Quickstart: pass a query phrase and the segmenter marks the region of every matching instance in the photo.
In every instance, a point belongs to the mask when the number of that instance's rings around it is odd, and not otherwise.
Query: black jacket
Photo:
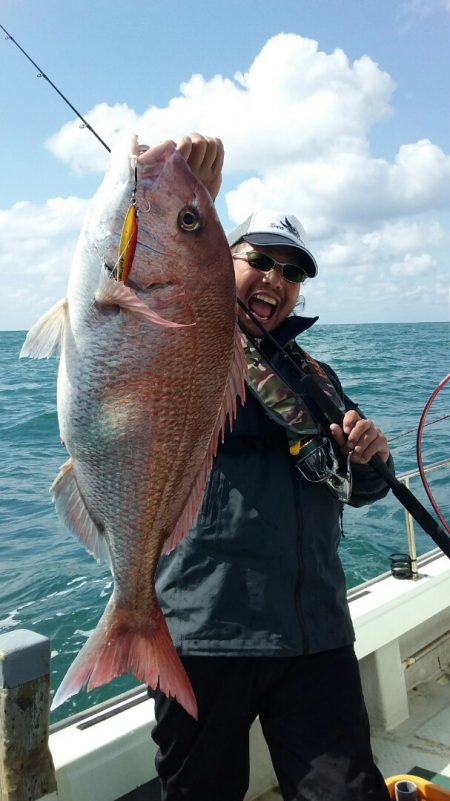
[[[248,391],[246,404],[239,408],[232,432],[227,433],[215,459],[200,511],[190,532],[171,554],[160,559],[157,582],[157,593],[177,650],[186,655],[291,656],[337,648],[354,642],[354,634],[347,603],[344,572],[337,552],[341,534],[340,517],[341,505],[325,486],[308,482],[301,477],[289,452],[286,431],[269,417],[257,399]],[[389,488],[370,467],[354,465],[351,505],[360,506],[383,497]],[[291,316],[276,332],[277,339],[284,345],[314,321]],[[345,401],[346,409],[356,407],[343,393],[339,381],[331,369],[323,364]],[[297,376],[284,374],[287,380],[298,383]]]

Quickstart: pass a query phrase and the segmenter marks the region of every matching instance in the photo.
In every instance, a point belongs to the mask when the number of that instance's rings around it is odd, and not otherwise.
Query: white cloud
[[[366,231],[347,231],[340,237],[339,241],[333,241],[326,245],[319,251],[318,256],[320,263],[325,266],[337,266],[355,263],[388,263],[398,258],[399,253],[420,252],[426,247],[432,249],[443,247],[448,238],[441,225],[436,222],[411,222],[399,221],[386,223],[379,228]]]
[[[398,28],[400,33],[407,34],[415,28],[419,30],[424,21],[428,22],[434,18],[439,20],[439,15],[447,15],[450,11],[450,0],[401,0],[395,10],[395,15]],[[445,18],[443,22],[445,25]]]
[[[135,127],[141,141],[152,144],[170,136],[174,138],[192,129],[223,137],[227,150],[226,169],[259,169],[278,163],[286,163],[299,156],[308,157],[323,151],[333,151],[340,141],[352,142],[389,111],[389,102],[394,86],[391,78],[366,55],[351,64],[340,48],[329,54],[320,51],[316,42],[294,34],[279,34],[268,41],[245,73],[237,73],[233,80],[217,75],[208,81],[198,74],[180,85],[180,95],[172,99],[164,109],[152,105],[140,117],[125,105],[108,106],[102,103],[84,116],[109,145],[121,127]],[[79,129],[78,120],[64,126],[47,144],[53,153],[79,170],[103,169],[103,162],[99,158],[99,146],[94,137]]]
[[[403,17],[410,18],[417,17],[419,18],[428,17],[434,13],[442,9],[446,11],[450,12],[450,0],[403,0],[400,9],[400,13]]]
[[[180,85],[180,95],[171,99],[165,108],[151,106],[140,116],[126,105],[98,105],[85,117],[111,145],[122,128],[134,128],[141,141],[151,145],[169,136],[175,138],[192,129],[223,137],[226,149],[225,171],[245,170],[256,175],[238,184],[226,197],[229,216],[235,222],[246,217],[254,208],[278,205],[298,212],[311,236],[329,236],[337,225],[421,212],[437,206],[450,204],[450,157],[428,139],[401,145],[393,163],[371,156],[368,136],[372,125],[390,113],[394,82],[367,54],[351,63],[341,48],[329,53],[321,52],[316,41],[293,34],[280,34],[269,39],[245,72],[236,73],[233,79],[217,75],[208,81],[198,74]],[[79,129],[78,121],[64,126],[47,144],[53,153],[79,171],[104,170],[105,155],[94,137]]]
[[[351,62],[341,48],[325,54],[315,41],[292,34],[279,34],[268,41],[250,64],[232,77],[217,75],[208,80],[197,74],[181,84],[179,94],[162,107],[150,106],[141,116],[125,104],[98,105],[84,116],[110,146],[123,129],[135,129],[142,143],[151,144],[195,130],[223,137],[226,152],[225,167],[228,186],[237,172],[246,174],[224,195],[229,218],[235,224],[256,208],[284,208],[297,214],[306,228],[319,262],[319,277],[306,285],[307,313],[320,313],[322,321],[374,320],[397,314],[400,299],[404,315],[417,315],[417,298],[426,299],[422,320],[448,318],[448,271],[446,257],[450,242],[450,231],[442,216],[450,204],[450,156],[428,138],[402,144],[392,161],[372,155],[370,137],[373,125],[390,115],[395,86],[392,78],[367,55]],[[6,212],[0,212],[0,266],[14,259],[21,276],[36,276],[42,296],[57,296],[84,208],[86,202],[68,198],[50,201],[40,208],[23,203]],[[63,127],[46,143],[51,152],[76,172],[103,172],[108,156],[94,137],[75,121]],[[24,307],[41,303],[34,284],[27,299],[18,294],[14,302]]]
[[[27,328],[59,298],[64,296],[73,252],[88,201],[73,197],[63,198],[52,198],[42,205],[23,202],[15,204],[10,209],[0,210],[0,267],[3,277],[3,290],[0,296],[0,328]]]
[[[226,196],[230,216],[235,222],[246,217],[253,209],[271,206],[276,196],[278,207],[296,210],[311,237],[331,235],[337,226],[356,223],[368,225],[375,219],[380,220],[408,214],[414,214],[450,205],[450,158],[440,148],[425,140],[415,144],[405,145],[400,148],[393,165],[382,159],[373,159],[361,146],[331,154],[320,154],[308,160],[299,159],[290,163],[262,171],[260,177],[246,180]]]
[[[408,252],[401,261],[392,265],[391,270],[391,274],[396,277],[403,277],[407,278],[418,275],[427,271],[434,265],[434,261],[429,254],[421,254],[413,255]]]

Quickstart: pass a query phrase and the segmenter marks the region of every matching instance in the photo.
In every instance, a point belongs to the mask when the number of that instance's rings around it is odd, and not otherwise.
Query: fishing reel
[[[351,453],[346,457],[338,457],[330,438],[316,436],[305,440],[300,440],[291,444],[290,449],[291,454],[296,457],[295,466],[304,479],[312,483],[324,484],[341,503],[345,503],[349,501],[352,489],[352,476],[350,459]]]

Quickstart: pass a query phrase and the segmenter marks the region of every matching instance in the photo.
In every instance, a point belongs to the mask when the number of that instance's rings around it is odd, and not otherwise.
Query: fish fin
[[[93,520],[79,488],[74,471],[72,457],[63,464],[56,478],[50,488],[57,512],[68,527],[80,540],[88,552],[99,561],[103,560],[110,561],[110,555],[106,540],[98,526]]]
[[[186,324],[178,323],[167,320],[151,309],[143,302],[131,288],[124,284],[115,280],[110,274],[105,271],[102,274],[99,286],[95,296],[96,303],[108,305],[117,306],[122,310],[143,318],[155,324],[165,327],[170,327],[177,328],[189,326],[192,324]]]
[[[164,555],[170,553],[184,538],[194,521],[199,508],[212,463],[213,453],[209,450],[207,457],[195,479],[182,513],[175,526],[172,532],[164,543],[163,550]]]
[[[37,358],[48,358],[54,355],[59,356],[62,337],[67,318],[68,300],[65,298],[56,304],[35,323],[27,334],[25,341],[20,352],[20,358],[24,357]]]
[[[191,716],[197,719],[197,704],[190,682],[175,650],[163,614],[158,606],[155,619],[150,620],[148,615],[142,616],[132,611],[117,607],[112,596],[97,626],[70,667],[55,695],[51,708],[54,709],[85,686],[87,690],[91,690],[125,673],[132,673],[139,681],[143,681],[153,689],[157,687],[169,697],[175,698]]]
[[[185,536],[194,521],[200,505],[205,487],[211,468],[213,458],[217,451],[219,437],[223,440],[227,417],[229,418],[230,430],[237,411],[236,398],[238,394],[243,404],[245,397],[245,378],[247,374],[247,363],[242,343],[242,334],[236,325],[234,349],[234,355],[230,371],[228,384],[225,391],[224,402],[219,414],[205,461],[200,470],[194,482],[186,504],[180,517],[175,526],[173,531],[164,543],[163,553],[170,553]]]
[[[217,429],[214,433],[215,445],[214,456],[217,450],[218,441],[220,436],[223,443],[227,418],[228,416],[230,431],[232,428],[232,424],[237,414],[236,397],[239,396],[241,400],[241,404],[245,404],[245,380],[248,374],[248,367],[243,345],[242,333],[236,324],[234,344],[234,353],[223,405],[221,412],[219,416]]]

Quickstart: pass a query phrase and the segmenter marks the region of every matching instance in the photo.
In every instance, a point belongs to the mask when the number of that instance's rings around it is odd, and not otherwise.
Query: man
[[[239,321],[245,337],[249,374],[247,398],[217,455],[196,522],[183,542],[160,562],[157,591],[173,639],[191,681],[200,711],[196,722],[172,699],[156,693],[154,739],[160,748],[156,759],[164,801],[242,801],[249,783],[248,729],[258,714],[284,801],[381,801],[390,797],[373,760],[368,723],[353,646],[354,635],[346,599],[345,579],[337,551],[341,534],[340,517],[344,500],[357,507],[383,497],[389,489],[367,463],[375,452],[386,461],[390,459],[386,439],[370,420],[364,419],[344,393],[334,372],[302,351],[294,340],[316,320],[292,315],[303,281],[318,274],[316,260],[305,244],[302,226],[292,214],[254,213],[229,235],[236,277],[237,295],[248,311],[239,310]],[[294,391],[300,381],[297,374],[260,330],[270,332],[306,372],[313,374],[344,412],[343,427],[333,425],[327,432]],[[179,149],[214,197],[220,185],[222,152],[218,142],[194,135],[181,141]]]

